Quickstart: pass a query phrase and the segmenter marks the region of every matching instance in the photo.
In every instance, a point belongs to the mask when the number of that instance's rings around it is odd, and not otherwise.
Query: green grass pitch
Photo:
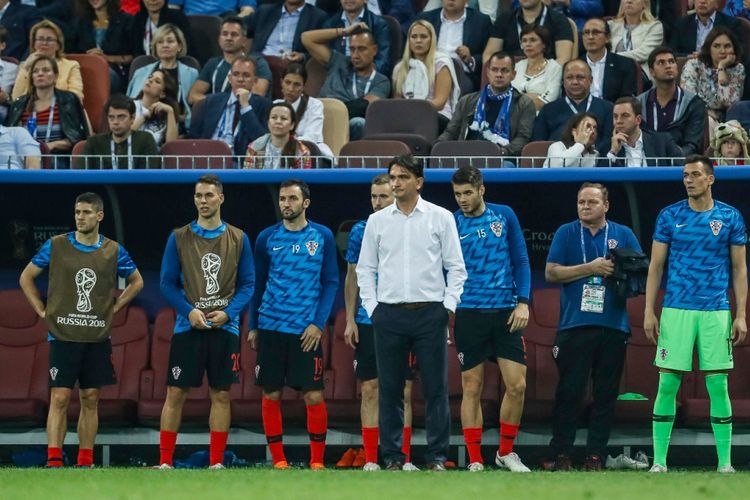
[[[153,499],[158,500],[181,499],[241,499],[246,500],[269,499],[309,499],[324,500],[347,499],[417,500],[428,499],[475,500],[599,499],[616,500],[677,500],[706,499],[729,500],[745,498],[750,487],[750,474],[721,475],[705,471],[672,471],[665,475],[650,475],[645,472],[557,473],[539,472],[521,475],[495,470],[473,473],[464,471],[434,472],[394,472],[364,473],[360,471],[318,471],[300,470],[278,471],[262,468],[218,470],[173,470],[169,471],[129,468],[112,468],[88,470],[65,469],[59,470],[2,468],[0,472],[0,496],[3,500],[62,499]]]

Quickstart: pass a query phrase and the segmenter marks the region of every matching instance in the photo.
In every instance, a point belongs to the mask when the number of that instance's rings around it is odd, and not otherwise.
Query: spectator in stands
[[[124,90],[128,67],[133,58],[134,45],[132,37],[132,16],[120,11],[120,0],[75,0],[75,7],[76,16],[74,20],[69,45],[71,53],[85,53],[98,55],[104,57],[110,65],[111,94],[120,93]]]
[[[269,111],[268,128],[269,132],[253,141],[248,147],[246,157],[244,161],[244,169],[309,169],[313,167],[310,152],[306,145],[295,137],[296,114],[294,108],[289,104],[283,101],[273,103]]]
[[[322,28],[345,28],[354,24],[365,23],[374,36],[378,47],[378,51],[375,58],[375,62],[378,72],[389,76],[392,70],[390,62],[390,55],[391,34],[388,24],[382,17],[370,12],[367,0],[341,0],[341,11],[340,16],[332,16],[323,23]],[[343,53],[347,57],[351,55],[348,36],[331,42],[330,48],[335,51]]]
[[[663,43],[663,24],[652,15],[650,8],[650,0],[622,0],[618,13],[615,19],[608,21],[614,46],[614,52],[637,61],[646,75],[650,77],[648,72],[647,59],[652,50]]]
[[[549,44],[549,31],[542,26],[528,24],[521,30],[521,44],[526,58],[517,63],[516,76],[512,84],[518,91],[527,95],[533,100],[538,112],[544,105],[557,99],[560,94],[562,67],[553,59],[547,59],[546,55]]]
[[[575,22],[577,31],[581,31],[586,21],[591,18],[595,17],[602,16],[604,12],[601,0],[551,0],[550,3],[551,8]]]
[[[742,63],[742,48],[737,38],[729,28],[723,27],[716,27],[708,34],[697,58],[688,60],[683,68],[680,83],[682,88],[699,96],[706,104],[709,116],[709,125],[712,131],[716,123],[723,121],[727,110],[733,104],[741,100],[745,79],[745,69]]]
[[[155,70],[146,80],[142,89],[134,101],[135,109],[135,116],[132,126],[132,130],[139,130],[151,133],[158,147],[167,142],[177,140],[179,133],[179,128],[177,118],[181,114],[177,98],[177,84],[170,73],[159,70]]]
[[[568,119],[579,112],[586,111],[595,115],[599,126],[597,132],[597,150],[601,152],[608,150],[612,133],[612,103],[591,95],[592,72],[590,66],[580,59],[568,62],[563,69],[563,83],[564,93],[560,98],[544,106],[535,120],[532,141],[557,141],[561,139],[564,126]]]
[[[4,26],[8,31],[8,43],[3,55],[13,57],[21,61],[27,55],[30,46],[27,40],[32,39],[31,47],[33,47],[33,37],[28,36],[35,25],[42,21],[42,16],[38,10],[34,7],[26,4],[19,0],[0,0],[0,12],[2,12],[0,19],[0,25]]]
[[[328,145],[324,143],[323,133],[324,125],[324,104],[318,99],[307,95],[304,91],[304,87],[307,80],[307,72],[304,65],[300,63],[290,63],[285,70],[282,82],[283,101],[291,105],[295,112],[295,134],[297,139],[309,141],[315,143],[324,156],[333,157],[333,153]]]
[[[723,9],[723,13],[731,17],[743,17],[746,19],[750,20],[750,0],[727,0]]]
[[[443,133],[438,137],[438,141],[453,140],[487,140],[498,145],[503,156],[518,156],[530,138],[536,113],[533,101],[512,87],[511,82],[515,76],[515,63],[511,56],[502,51],[492,55],[485,66],[488,83],[481,91],[469,94],[460,99],[451,120]]]
[[[232,63],[236,57],[243,55],[246,47],[247,39],[245,35],[243,21],[238,16],[228,16],[223,19],[218,41],[223,55],[210,58],[202,68],[197,80],[190,91],[188,102],[192,105],[205,98],[207,94],[226,91],[229,87],[228,79]],[[268,94],[272,77],[268,64],[262,56],[258,55],[255,59],[257,71],[256,76],[256,82],[253,88],[254,93],[263,96]]]
[[[340,99],[347,107],[350,120],[350,140],[360,140],[363,134],[365,113],[369,103],[379,99],[387,98],[390,94],[390,82],[387,77],[377,71],[374,62],[378,50],[374,36],[362,22],[345,28],[313,30],[302,34],[303,43],[313,58],[326,67],[327,75],[325,82],[320,92],[320,97]],[[343,54],[330,50],[329,42],[341,37],[349,37],[350,58],[346,58]]]
[[[501,12],[494,24],[482,58],[486,61],[492,53],[503,50],[513,56],[523,56],[520,37],[521,30],[528,24],[535,24],[546,27],[550,33],[551,41],[550,48],[557,63],[563,65],[572,58],[573,50],[573,31],[567,18],[546,6],[542,0],[521,0],[521,8]]]
[[[424,99],[429,101],[438,112],[439,130],[442,132],[452,116],[453,110],[460,96],[460,89],[451,58],[447,55],[437,51],[437,38],[433,27],[429,22],[422,20],[416,20],[411,26],[407,35],[407,41],[402,60],[395,66],[393,74],[393,81],[394,97],[410,99]]]
[[[729,121],[718,125],[713,134],[713,139],[711,142],[711,147],[717,160],[716,165],[746,165],[750,164],[750,157],[747,146],[750,140],[746,131],[738,121],[734,120]]]
[[[254,0],[169,0],[169,8],[180,8],[187,15],[205,15],[222,16],[228,14],[236,14],[241,17],[245,17],[254,13],[258,2]]]
[[[582,33],[582,42],[586,52],[586,60],[592,71],[592,77],[591,94],[599,98],[614,102],[620,97],[636,95],[637,91],[637,84],[636,77],[640,78],[640,74],[635,74],[633,61],[611,51],[611,34],[609,24],[601,18],[592,18],[585,23]]]
[[[132,23],[133,55],[155,55],[152,51],[152,38],[158,28],[166,24],[171,24],[177,26],[182,32],[185,37],[188,53],[193,49],[193,44],[191,38],[191,32],[188,19],[184,13],[180,10],[169,8],[166,4],[166,0],[141,0],[142,5],[139,11],[135,15]]]
[[[585,111],[574,114],[566,123],[561,136],[561,140],[550,145],[547,154],[547,158],[544,163],[543,167],[595,167],[599,154],[595,147],[598,127],[597,118],[594,114]]]
[[[14,101],[10,109],[6,122],[7,126],[23,126],[40,142],[44,142],[50,154],[60,155],[70,152],[74,144],[86,138],[89,134],[86,117],[80,100],[74,93],[54,88],[59,74],[56,58],[45,55],[38,55],[28,67],[31,75],[30,80],[27,84],[28,92]],[[68,158],[61,158],[56,161],[57,167],[65,167],[69,165]]]
[[[134,169],[159,168],[159,151],[153,136],[147,132],[133,129],[136,108],[134,102],[126,96],[120,94],[110,97],[104,108],[108,119],[109,132],[98,134],[87,139],[81,156],[77,158],[77,168],[96,169]]]
[[[191,116],[191,109],[187,101],[187,97],[198,76],[198,70],[181,62],[178,58],[186,55],[186,44],[184,36],[180,29],[170,24],[165,24],[156,30],[153,36],[152,45],[152,52],[160,60],[142,67],[135,71],[128,85],[127,95],[131,97],[137,96],[149,75],[158,68],[170,73],[177,82],[178,86],[178,102],[184,115],[180,117],[179,121],[184,123],[186,128],[190,126]]]
[[[22,127],[7,127],[0,125],[0,169],[41,169],[41,155],[39,143],[32,137],[28,130]]]
[[[229,78],[231,91],[211,94],[203,102],[190,128],[190,137],[219,140],[225,142],[232,150],[234,155],[245,156],[249,143],[267,132],[268,113],[271,103],[269,99],[251,93],[255,80],[255,60],[246,56],[240,56],[234,60]]]
[[[11,100],[11,94],[13,86],[17,77],[18,69],[18,64],[6,60],[0,59],[0,123],[4,122],[7,115]],[[7,46],[9,32],[7,28],[0,24],[0,54],[4,53]]]
[[[673,50],[669,47],[661,46],[655,49],[649,57],[648,63],[654,84],[654,88],[641,94],[638,98],[644,111],[641,124],[644,129],[669,133],[677,144],[682,150],[684,156],[695,154],[702,154],[704,149],[705,103],[692,92],[679,88],[677,84],[678,74],[678,69]]]
[[[49,21],[45,20],[33,26],[30,33],[30,44],[32,48],[32,52],[26,60],[20,66],[12,94],[13,100],[28,93],[30,80],[29,69],[36,59],[43,55],[54,58],[59,72],[56,84],[57,89],[73,92],[83,101],[83,83],[79,63],[64,57],[65,42],[63,33],[58,26]]]
[[[731,30],[737,38],[741,39],[740,21],[729,15],[717,11],[717,0],[695,0],[695,13],[687,15],[678,19],[675,25],[675,34],[670,41],[670,45],[678,55],[683,56],[691,55],[697,58],[710,32],[717,27],[725,27]]]
[[[681,150],[668,133],[654,132],[640,127],[642,119],[642,110],[640,101],[633,97],[623,97],[616,101],[613,110],[614,132],[611,139],[611,146],[607,156],[613,166],[639,167],[650,166],[671,166],[674,158],[683,158]]]
[[[482,53],[488,41],[492,27],[492,21],[488,16],[467,6],[468,0],[445,0],[442,7],[422,13],[419,17],[431,23],[438,35],[437,47],[439,51],[447,54],[459,62],[464,72],[473,84],[473,89],[477,89],[481,84]]]
[[[306,51],[301,41],[301,36],[304,32],[321,28],[326,18],[326,14],[315,6],[307,3],[303,0],[287,0],[283,2],[261,5],[257,12],[249,18],[247,36],[252,39],[251,53],[261,53],[265,56],[280,57],[287,61],[305,62]]]

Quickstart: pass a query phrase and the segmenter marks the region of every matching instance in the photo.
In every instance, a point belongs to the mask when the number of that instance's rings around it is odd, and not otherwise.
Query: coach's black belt
[[[412,302],[410,303],[403,303],[391,304],[392,306],[404,309],[411,310],[415,310],[424,308],[436,303],[434,302]]]

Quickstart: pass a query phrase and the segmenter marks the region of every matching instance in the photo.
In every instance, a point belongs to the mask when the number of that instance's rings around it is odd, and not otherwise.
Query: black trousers
[[[445,462],[447,453],[450,434],[450,418],[447,385],[447,361],[446,334],[448,314],[442,304],[436,301],[418,309],[408,309],[395,305],[380,303],[372,314],[379,385],[379,422],[382,456],[385,462],[404,462],[405,456],[402,452],[403,424],[403,394],[409,351],[415,355],[420,370],[426,408],[427,451],[425,455],[426,462]]]
[[[612,417],[618,393],[627,347],[628,336],[625,332],[603,327],[582,327],[558,332],[553,350],[559,374],[553,417],[553,436],[550,446],[555,454],[571,454],[575,440],[576,426],[581,403],[590,377],[593,384],[593,401],[591,406],[587,444],[587,454],[605,454],[610,434]]]

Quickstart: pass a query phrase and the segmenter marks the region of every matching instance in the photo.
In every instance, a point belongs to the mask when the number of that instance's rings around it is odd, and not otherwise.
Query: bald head
[[[563,84],[566,95],[570,98],[576,101],[580,101],[587,98],[590,92],[590,88],[592,83],[592,74],[591,69],[585,61],[578,59],[565,63],[563,74]]]

